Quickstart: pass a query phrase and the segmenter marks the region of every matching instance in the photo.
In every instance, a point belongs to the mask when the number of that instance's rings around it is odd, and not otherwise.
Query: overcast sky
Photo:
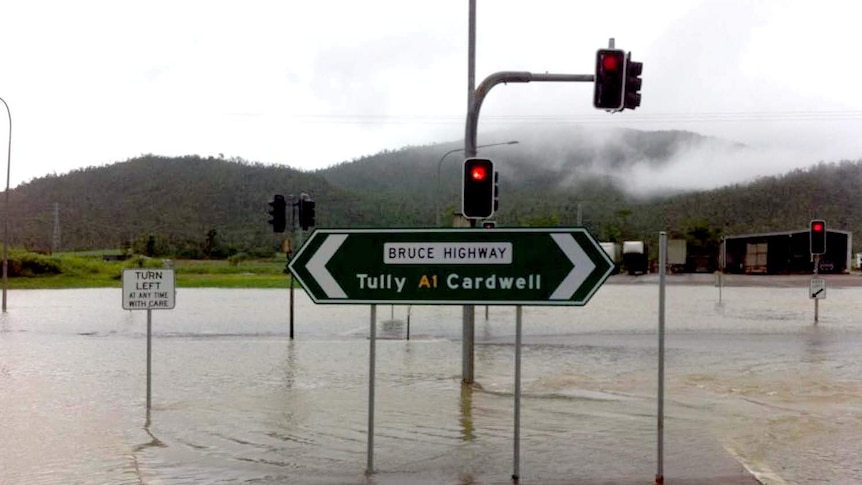
[[[463,139],[467,86],[467,0],[162,1],[0,0],[0,94],[12,112],[12,186],[49,174],[125,160],[141,154],[222,156],[307,169],[321,168],[387,149]],[[477,83],[493,72],[507,70],[591,75],[597,48],[606,47],[609,37],[644,65],[641,109],[611,115],[593,108],[591,83],[530,83],[495,87],[484,103],[479,128],[479,144],[495,142],[494,129],[523,122],[535,126],[623,126],[641,129],[682,129],[742,142],[764,150],[764,158],[736,165],[714,161],[726,178],[776,173],[821,161],[862,158],[862,65],[857,56],[862,42],[862,5],[848,0],[788,1],[652,1],[478,0]],[[8,125],[0,115],[0,142],[5,144]]]

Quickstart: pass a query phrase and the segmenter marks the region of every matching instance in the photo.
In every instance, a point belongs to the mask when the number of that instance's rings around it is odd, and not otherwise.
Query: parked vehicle
[[[685,271],[687,256],[687,241],[683,239],[668,239],[667,261],[668,269],[671,273],[680,273]]]
[[[649,272],[649,267],[647,247],[645,241],[624,241],[622,247],[622,253],[623,265],[629,275],[646,274]]]
[[[619,274],[622,262],[622,248],[619,243],[611,242],[601,242],[600,244],[602,248],[610,258],[614,264],[614,268],[611,274]]]

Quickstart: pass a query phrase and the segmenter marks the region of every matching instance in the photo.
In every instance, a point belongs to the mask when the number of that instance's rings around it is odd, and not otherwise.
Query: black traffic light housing
[[[621,111],[626,107],[625,103],[626,55],[623,50],[615,49],[601,49],[597,50],[594,90],[594,107],[610,111]]]
[[[285,232],[286,224],[286,202],[283,195],[274,195],[273,201],[268,203],[271,208],[268,212],[272,218],[267,222],[272,225],[274,233],[281,233]]]
[[[496,180],[493,163],[490,159],[478,158],[468,158],[464,162],[462,185],[462,213],[464,217],[472,219],[485,219],[491,217],[495,212],[496,186]]]
[[[810,221],[810,251],[812,255],[821,255],[826,253],[826,225],[824,220],[820,219],[815,219]]]
[[[640,77],[643,69],[643,63],[637,62],[631,60],[631,53],[629,52],[626,56],[625,70],[624,97],[624,109],[634,109],[640,106],[641,100],[640,90],[642,85],[642,81]]]
[[[303,194],[299,201],[299,222],[300,226],[303,230],[307,230],[311,227],[315,226],[316,212],[315,208],[316,206],[316,202],[305,194]]]
[[[499,209],[499,172],[494,171],[494,185],[493,192],[494,190],[493,203],[493,210],[495,214]]]

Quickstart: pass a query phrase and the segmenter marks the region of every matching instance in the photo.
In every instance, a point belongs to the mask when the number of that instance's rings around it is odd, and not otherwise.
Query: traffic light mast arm
[[[472,103],[469,107],[466,120],[465,141],[465,154],[467,158],[475,157],[477,153],[477,130],[479,114],[484,98],[493,87],[501,83],[557,82],[594,82],[595,76],[591,74],[587,75],[565,74],[548,74],[532,73],[524,71],[501,71],[492,74],[485,78],[475,90]]]

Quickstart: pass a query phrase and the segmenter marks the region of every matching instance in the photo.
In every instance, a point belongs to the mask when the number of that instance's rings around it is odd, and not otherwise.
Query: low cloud
[[[493,139],[519,139],[519,145],[499,151],[500,169],[508,177],[523,181],[533,178],[555,178],[561,188],[576,187],[592,179],[610,180],[632,196],[645,197],[690,191],[707,190],[729,185],[751,182],[759,177],[785,174],[795,169],[809,167],[823,161],[837,161],[844,157],[833,158],[816,156],[823,151],[785,145],[761,146],[679,130],[647,131],[602,127],[568,127],[544,128],[529,127],[495,133]]]

